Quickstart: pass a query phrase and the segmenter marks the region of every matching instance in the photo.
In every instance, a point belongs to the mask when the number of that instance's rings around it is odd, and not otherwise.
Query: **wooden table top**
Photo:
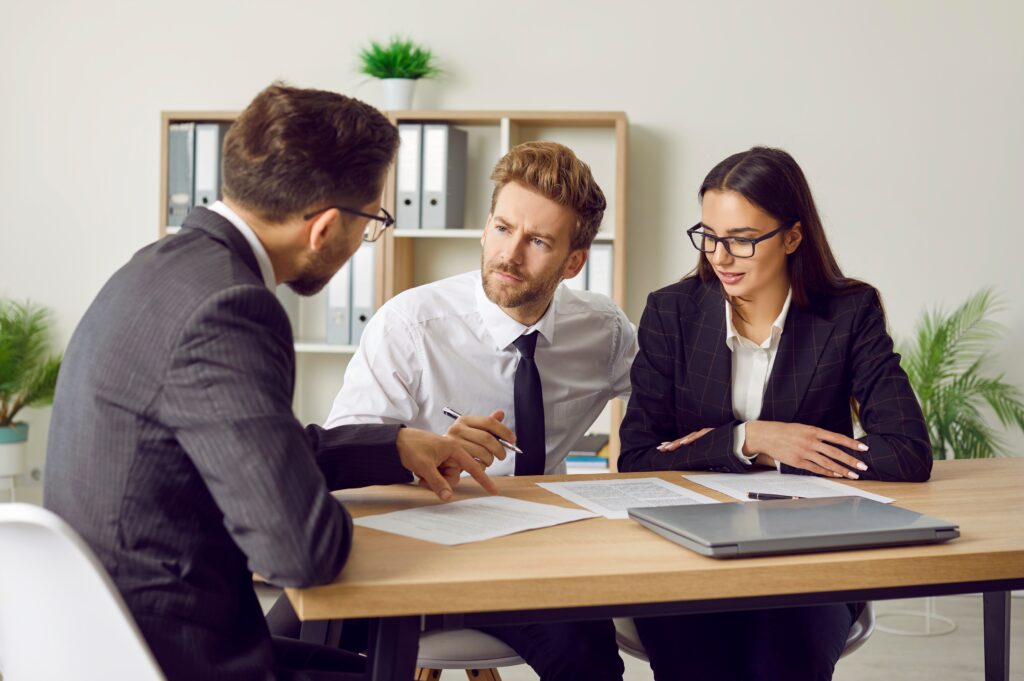
[[[961,537],[945,544],[727,560],[704,557],[660,537],[631,520],[591,519],[458,546],[444,546],[357,526],[349,562],[332,584],[287,592],[302,620],[502,611],[732,598],[1023,578],[1024,574],[1024,458],[937,462],[929,483],[843,482],[896,499],[894,504],[960,524]],[[537,486],[535,482],[656,476],[725,502],[733,499],[683,479],[681,471],[650,473],[494,478],[502,495],[575,508],[573,504]],[[410,484],[335,492],[355,517],[438,503],[434,494]],[[474,482],[464,480],[456,490],[456,500],[485,494]]]

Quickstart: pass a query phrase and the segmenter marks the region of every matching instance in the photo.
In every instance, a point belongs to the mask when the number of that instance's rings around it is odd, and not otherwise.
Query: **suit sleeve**
[[[706,425],[679,423],[676,418],[675,366],[683,350],[681,338],[667,330],[680,328],[678,312],[659,308],[659,297],[651,293],[637,332],[639,348],[631,370],[632,392],[620,430],[621,452],[618,465],[622,472],[661,470],[710,470],[725,472],[746,473],[748,468],[733,453],[733,428],[739,422],[733,421],[718,426],[690,445],[684,445],[672,452],[659,452],[656,448],[661,442],[675,440]]]
[[[870,447],[867,452],[848,452],[866,462],[870,469],[860,477],[890,481],[921,482],[929,479],[933,462],[930,440],[920,406],[886,328],[883,308],[876,292],[872,290],[861,308],[855,325],[851,359],[853,396],[860,405],[860,420],[866,435],[862,440]]]
[[[198,471],[223,515],[225,527],[248,558],[249,568],[281,586],[307,586],[329,582],[338,574],[350,551],[352,528],[350,515],[330,495],[313,449],[317,446],[333,475],[356,485],[385,480],[370,479],[356,443],[358,433],[332,434],[317,430],[306,433],[291,412],[294,358],[287,318],[272,293],[260,286],[239,286],[219,292],[201,304],[183,328],[168,370],[157,406],[162,421],[168,425]],[[372,448],[386,449],[391,434],[377,432],[369,449],[378,461],[383,457]],[[340,457],[346,449],[354,456],[347,479]]]
[[[931,444],[922,412],[907,375],[900,365],[900,357],[894,350],[894,344],[886,329],[884,312],[876,291],[872,289],[858,308],[851,332],[850,363],[852,394],[859,404],[860,420],[866,435],[859,439],[870,447],[866,453],[843,447],[838,448],[863,461],[869,466],[867,471],[859,472],[861,479],[909,482],[923,482],[929,479],[932,467]],[[783,465],[782,470],[787,473],[807,473]]]

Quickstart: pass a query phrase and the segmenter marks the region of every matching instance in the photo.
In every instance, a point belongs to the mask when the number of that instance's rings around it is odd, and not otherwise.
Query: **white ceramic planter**
[[[28,424],[16,424],[11,427],[0,428],[0,477],[14,477],[21,474],[24,470],[25,465],[26,445],[28,434]]]
[[[384,87],[384,93],[385,109],[389,111],[408,110],[412,108],[412,98],[416,79],[390,78],[388,79],[380,79]]]

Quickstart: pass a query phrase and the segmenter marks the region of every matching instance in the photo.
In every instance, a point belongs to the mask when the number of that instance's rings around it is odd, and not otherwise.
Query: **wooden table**
[[[435,615],[445,629],[491,624],[703,612],[984,592],[985,678],[1007,680],[1009,671],[1009,590],[1024,588],[1024,458],[937,462],[930,482],[924,484],[863,482],[848,483],[896,499],[896,505],[959,523],[961,537],[947,544],[729,560],[706,558],[660,537],[629,520],[592,519],[455,547],[440,545],[357,527],[351,557],[339,578],[330,585],[287,592],[304,626],[303,637],[309,640],[326,640],[329,619],[374,618],[368,678],[410,680],[413,674],[422,615]],[[355,517],[437,503],[433,494],[414,486],[388,486],[336,492]],[[528,500],[572,507],[571,503],[535,485],[539,477],[496,478],[501,494]],[[725,501],[732,499],[683,479],[680,472],[591,475],[587,479],[657,477]],[[457,499],[484,494],[474,482],[463,482],[457,490]],[[543,481],[580,480],[580,476],[546,476]]]

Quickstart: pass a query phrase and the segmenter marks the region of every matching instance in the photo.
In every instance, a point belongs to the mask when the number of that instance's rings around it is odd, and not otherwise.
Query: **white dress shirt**
[[[514,378],[519,356],[512,343],[527,330],[539,333],[535,357],[542,383],[547,455],[545,473],[564,473],[564,460],[571,448],[590,427],[610,399],[630,395],[629,371],[637,349],[636,333],[622,311],[604,295],[559,286],[550,307],[539,321],[529,327],[516,322],[485,296],[479,271],[472,271],[405,291],[386,303],[370,318],[324,427],[358,423],[396,423],[444,434],[453,422],[441,412],[446,405],[465,415],[488,415],[497,408],[505,411],[504,422],[515,432]],[[487,472],[492,475],[513,475],[515,454],[509,451],[505,461],[495,461]]]
[[[764,395],[776,356],[792,297],[791,288],[780,312],[772,324],[769,337],[763,342],[758,344],[738,334],[733,323],[731,306],[727,300],[725,304],[726,326],[726,343],[732,353],[732,398],[734,417],[744,422],[734,428],[734,451],[737,457],[750,466],[757,454],[747,456],[743,454],[746,422],[758,419],[762,408]]]
[[[232,223],[243,236],[252,248],[258,264],[262,279],[269,290],[275,291],[277,284],[271,261],[266,250],[253,230],[241,217],[219,199],[210,206],[209,210],[217,213]]]

